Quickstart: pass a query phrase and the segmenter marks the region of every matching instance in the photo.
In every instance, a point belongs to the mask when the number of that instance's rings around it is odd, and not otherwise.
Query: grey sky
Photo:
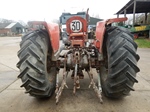
[[[43,20],[50,21],[55,18],[57,19],[60,15],[63,10],[71,9],[70,11],[72,12],[74,10],[70,8],[68,7],[81,7],[78,9],[85,9],[89,7],[90,9],[90,15],[95,15],[99,14],[100,18],[105,18],[103,19],[109,18],[116,17],[112,15],[115,13],[126,4],[129,0],[0,0],[0,5],[1,3],[0,10],[0,18],[3,18],[17,20],[22,20],[26,22],[29,20]]]

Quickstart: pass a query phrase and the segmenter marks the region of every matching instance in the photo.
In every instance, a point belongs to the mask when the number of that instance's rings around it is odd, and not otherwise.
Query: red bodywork
[[[81,17],[77,16],[75,16],[71,17],[71,18],[67,20],[66,27],[67,25],[67,31],[69,35],[69,39],[71,42],[71,46],[77,46],[75,45],[82,47],[83,47],[86,40],[87,34],[87,26],[88,28],[87,20]],[[98,50],[99,48],[99,52],[102,53],[102,48],[104,36],[106,28],[106,26],[110,24],[116,22],[120,22],[125,21],[128,19],[126,18],[115,18],[113,19],[109,19],[106,21],[98,22],[96,28],[96,40],[94,41],[94,45],[95,45]],[[82,24],[83,28],[78,32],[73,32],[70,27],[70,25],[73,20],[80,20]]]
[[[86,39],[87,39],[87,30],[88,24],[87,20],[81,17],[77,16],[74,16],[70,18],[67,21],[66,25],[67,29],[67,33],[69,34],[69,40],[71,41],[71,45],[72,47],[76,46],[80,47],[84,47]],[[45,27],[48,32],[53,51],[55,54],[58,51],[59,47],[59,40],[60,40],[59,36],[60,32],[59,27],[57,24],[52,23],[48,23],[41,21],[32,21],[34,22],[30,22],[30,24],[35,25],[41,25],[45,26]],[[99,48],[99,52],[102,53],[102,48],[104,36],[106,28],[106,26],[114,22],[120,22],[125,21],[128,19],[126,18],[116,18],[112,19],[108,19],[107,21],[98,22],[96,28],[96,39],[94,43],[94,45],[95,45],[98,50]],[[78,32],[73,32],[70,27],[70,25],[73,20],[77,20],[81,21],[82,25],[82,29]]]
[[[71,42],[71,46],[73,47],[74,46],[78,46],[83,47],[85,43],[86,38],[87,34],[86,36],[87,29],[87,25],[88,25],[86,20],[83,18],[78,16],[74,16],[70,18],[69,18],[66,23],[67,31],[67,32],[69,35],[69,39]],[[72,31],[70,27],[70,25],[73,20],[77,20],[81,21],[82,25],[81,31],[80,29],[78,32],[76,32]]]
[[[109,19],[106,21],[98,22],[96,28],[96,39],[94,43],[97,49],[99,49],[99,52],[102,53],[102,48],[104,36],[106,28],[106,26],[110,24],[116,22],[120,22],[125,21],[128,19],[126,18],[115,18],[113,19]]]
[[[58,24],[53,23],[49,23],[42,21],[30,21],[32,22],[27,23],[32,25],[35,26],[35,25],[40,26],[41,25],[45,27],[48,32],[50,40],[50,42],[52,46],[53,52],[56,53],[59,49],[59,43],[60,37],[59,36],[60,32]]]

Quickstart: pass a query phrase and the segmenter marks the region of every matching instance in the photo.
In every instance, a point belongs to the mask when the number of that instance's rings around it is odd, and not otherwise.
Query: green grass
[[[138,45],[139,48],[150,48],[150,39],[135,39],[135,41]]]

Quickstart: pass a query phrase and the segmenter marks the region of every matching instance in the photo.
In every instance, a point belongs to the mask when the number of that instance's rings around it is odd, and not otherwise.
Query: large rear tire
[[[35,30],[37,31],[33,31],[23,36],[20,45],[20,50],[18,51],[19,63],[18,61],[17,66],[20,70],[20,73],[18,77],[21,78],[23,84],[20,86],[23,87],[26,89],[26,93],[28,93],[32,96],[40,98],[46,97],[50,97],[53,93],[55,89],[56,79],[56,68],[54,67],[50,67],[51,63],[50,63],[52,51],[50,43],[48,34],[46,30]]]
[[[134,90],[133,86],[135,82],[139,82],[136,79],[136,73],[140,71],[138,67],[137,66],[137,62],[139,59],[139,55],[136,54],[137,46],[133,39],[133,35],[126,29],[117,27],[110,27],[106,29],[106,31],[103,48],[104,58],[105,61],[103,65],[100,69],[101,73],[101,77],[102,89],[104,93],[107,97],[116,98],[120,98],[128,95],[131,90],[134,91]]]

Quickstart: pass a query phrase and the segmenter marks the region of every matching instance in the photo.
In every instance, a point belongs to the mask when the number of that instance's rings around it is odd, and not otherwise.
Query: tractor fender
[[[96,39],[94,43],[97,49],[99,49],[99,52],[102,53],[102,48],[104,36],[106,28],[105,29],[106,22],[104,21],[100,22],[98,22],[96,28]]]
[[[117,18],[109,19],[105,21],[101,21],[97,23],[96,28],[96,39],[94,43],[94,45],[95,45],[98,50],[99,48],[99,52],[102,53],[102,49],[104,37],[106,29],[106,26],[110,25],[111,23],[118,22],[126,21],[127,20],[126,16],[125,18]]]
[[[50,40],[51,46],[54,54],[55,53],[59,50],[59,35],[60,37],[59,33],[60,35],[59,25],[55,23],[48,23],[44,21],[32,21],[28,22],[29,25],[33,25],[34,26],[35,25],[40,26],[44,26],[48,32]]]
[[[55,23],[46,23],[45,21],[45,25],[49,35],[50,41],[53,51],[53,53],[56,53],[59,49],[60,33],[59,26],[59,25]]]

